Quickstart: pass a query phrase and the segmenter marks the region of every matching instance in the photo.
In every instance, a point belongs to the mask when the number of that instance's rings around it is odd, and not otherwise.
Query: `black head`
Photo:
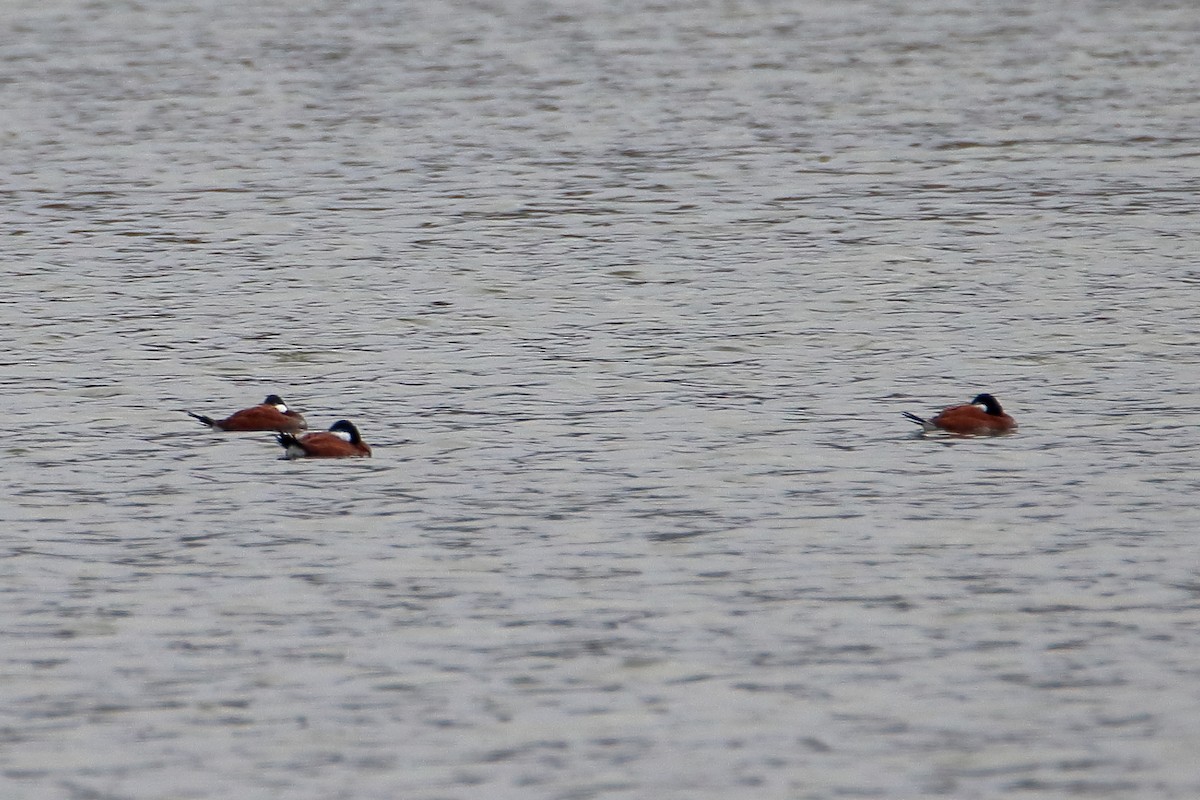
[[[350,443],[357,444],[361,443],[361,437],[357,428],[350,422],[346,420],[339,420],[332,425],[329,430],[332,432],[338,432],[348,434]]]
[[[264,405],[286,405],[280,396],[276,394],[269,394],[264,401]]]
[[[991,415],[999,415],[1003,413],[1001,406],[997,400],[990,394],[986,393],[980,393],[972,401],[972,405],[983,405],[986,412]]]

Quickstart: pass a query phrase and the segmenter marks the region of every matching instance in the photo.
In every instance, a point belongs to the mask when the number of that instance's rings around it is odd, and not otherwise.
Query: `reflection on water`
[[[932,0],[913,4],[678,4],[257,6],[60,4],[19,10],[4,44],[6,286],[0,395],[9,423],[4,559],[3,773],[9,797],[662,797],[1193,796],[1200,788],[1191,686],[1197,587],[1192,549],[1197,440],[1189,367],[1196,363],[1194,82],[1200,32],[1186,3],[1127,10],[1088,2],[1044,9]],[[198,428],[182,409],[238,409],[276,391],[319,427],[354,418],[376,451],[370,462],[286,462],[268,434],[218,435]],[[1022,430],[1002,439],[921,439],[900,412],[926,413],[986,390],[999,394]]]

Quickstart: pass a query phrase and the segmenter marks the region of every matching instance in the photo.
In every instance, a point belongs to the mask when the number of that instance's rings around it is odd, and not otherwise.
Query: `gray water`
[[[1197,192],[1200,188],[1200,11],[1189,1],[676,2],[65,2],[7,2],[0,54],[3,274],[0,402],[6,425],[0,571],[0,796],[21,800],[591,798],[1194,798],[1200,795],[1200,650]],[[348,417],[376,450],[370,461],[287,462],[269,435],[217,435],[181,412],[223,415],[277,391],[319,428]],[[920,438],[900,412],[929,413],[983,391],[995,393],[1022,425],[1015,436],[989,439]]]

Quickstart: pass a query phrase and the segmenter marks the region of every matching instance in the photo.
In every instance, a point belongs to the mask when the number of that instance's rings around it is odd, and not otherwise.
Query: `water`
[[[8,427],[0,617],[0,780],[5,798],[398,798],[1197,797],[1197,669],[1197,282],[1194,258],[1200,17],[1188,2],[679,3],[69,3],[9,4],[3,45],[4,347],[0,399]],[[268,435],[211,435],[180,410],[221,415],[278,391],[318,428],[349,417],[376,451],[369,462],[285,462]],[[992,391],[1022,425],[1016,436],[979,440],[919,439],[901,411],[925,412]]]

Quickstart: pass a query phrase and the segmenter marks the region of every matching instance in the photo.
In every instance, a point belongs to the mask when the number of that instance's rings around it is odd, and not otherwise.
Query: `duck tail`
[[[215,420],[207,416],[193,413],[189,411],[184,411],[190,416],[199,421],[200,423],[209,427],[215,427]]]

